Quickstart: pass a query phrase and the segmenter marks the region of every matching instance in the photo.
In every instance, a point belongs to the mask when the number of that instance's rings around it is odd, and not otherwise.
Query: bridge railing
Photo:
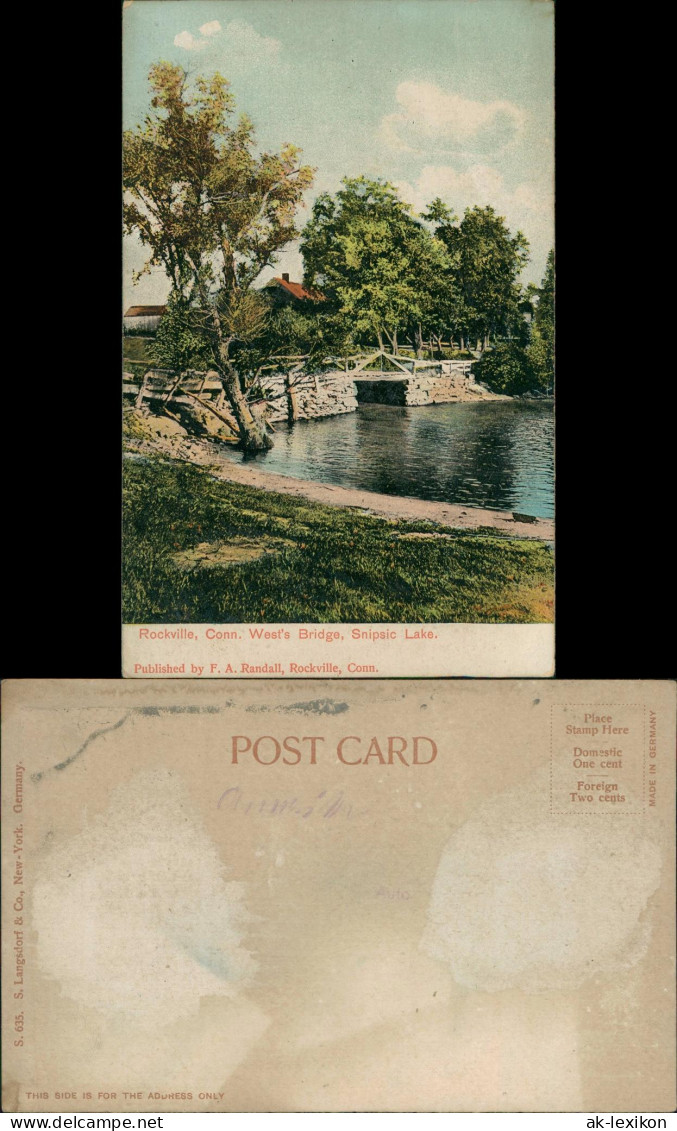
[[[156,400],[188,403],[197,400],[213,404],[220,409],[224,406],[225,396],[221,380],[215,372],[190,370],[180,374],[172,370],[149,367],[141,378],[129,372],[123,372],[123,394],[136,397],[136,404]],[[331,356],[324,358],[320,364],[334,366],[336,370],[342,370],[347,377],[368,379],[370,375],[395,377],[400,373],[410,376],[423,372],[437,371],[441,376],[448,375],[470,376],[472,363],[468,360],[423,360],[378,349],[372,352],[356,354],[342,358]],[[259,387],[273,371],[283,375],[290,388],[306,374],[304,369],[310,355],[293,355],[274,359],[259,368],[253,383]],[[389,364],[387,371],[368,368],[380,359],[386,359]]]

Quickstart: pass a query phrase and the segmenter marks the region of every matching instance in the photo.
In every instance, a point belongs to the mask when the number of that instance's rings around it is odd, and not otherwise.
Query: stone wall
[[[448,361],[430,368],[421,367],[415,373],[393,372],[364,372],[356,376],[337,370],[316,374],[271,374],[260,380],[264,397],[251,403],[253,415],[274,425],[297,420],[317,419],[356,411],[360,402],[408,406],[481,400],[510,399],[490,392],[474,382],[469,362]],[[202,429],[210,433],[219,433],[224,423],[223,418],[231,422],[233,432],[237,429],[217,375],[212,373],[195,373],[191,371],[183,378],[182,389],[194,392],[204,401],[213,403],[220,413],[220,421],[186,394],[173,396],[171,403],[173,411],[195,418],[199,416]],[[166,370],[148,370],[142,383],[130,377],[126,391],[135,396],[137,404],[165,398],[172,390],[176,375]]]
[[[405,403],[410,406],[418,406],[439,403],[448,403],[481,399],[491,399],[491,393],[476,384],[469,367],[464,371],[460,370],[445,372],[420,370],[406,380]]]
[[[410,375],[402,373],[383,374],[372,377],[362,374],[356,381],[358,403],[375,403],[404,406],[420,406],[431,404],[462,402],[477,400],[496,399],[495,395],[476,383],[469,365],[452,368],[454,362],[449,362],[447,370],[433,369],[420,369]]]
[[[294,374],[289,378],[284,374],[269,375],[261,383],[266,395],[265,416],[272,424],[286,422],[291,419],[306,420],[353,412],[358,406],[355,383],[346,373],[335,371],[321,374]]]

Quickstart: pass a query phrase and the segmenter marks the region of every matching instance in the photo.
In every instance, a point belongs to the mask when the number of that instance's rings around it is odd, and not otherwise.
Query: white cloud
[[[228,58],[241,63],[263,65],[277,60],[281,47],[281,42],[275,38],[262,36],[245,20],[238,19],[230,21],[223,29],[217,20],[206,23],[199,28],[202,38],[198,38],[187,30],[181,32],[174,38],[174,44],[188,51],[199,52],[209,48],[209,59],[217,64],[224,54]]]
[[[261,63],[275,59],[279,53],[281,46],[280,41],[271,37],[261,36],[252,25],[243,20],[231,20],[224,29],[227,40],[227,45],[229,49],[245,58],[247,62],[254,62]]]
[[[553,190],[547,180],[523,182],[511,190],[506,186],[504,176],[495,167],[477,163],[461,173],[450,165],[425,165],[415,182],[401,181],[395,183],[403,199],[412,204],[415,210],[421,212],[435,197],[441,197],[461,218],[466,207],[491,205],[505,218],[511,231],[522,230],[530,243],[534,270],[527,268],[527,273],[537,279],[541,277],[546,255],[553,242]]]
[[[202,51],[207,44],[207,39],[196,39],[189,30],[184,30],[175,36],[174,41],[175,45],[183,48],[188,51]]]
[[[213,20],[215,21],[208,22],[202,25],[199,29],[200,33],[204,36],[211,37],[217,35],[221,30],[221,26],[218,20]]]
[[[462,173],[450,166],[425,165],[415,183],[400,181],[397,186],[404,198],[420,210],[434,198],[438,196],[445,200],[457,211],[472,205],[492,205],[499,211],[512,210],[525,214],[529,213],[544,218],[551,218],[553,209],[552,190],[545,184],[540,185],[534,182],[522,182],[513,191],[507,188],[502,174],[495,168],[481,164],[475,164]]]
[[[383,117],[380,129],[381,137],[390,148],[409,152],[443,151],[465,146],[470,141],[488,148],[502,148],[511,143],[524,126],[525,114],[517,105],[505,100],[497,100],[485,103],[468,99],[457,93],[445,91],[437,85],[429,82],[404,81],[398,85],[395,94],[400,109]]]

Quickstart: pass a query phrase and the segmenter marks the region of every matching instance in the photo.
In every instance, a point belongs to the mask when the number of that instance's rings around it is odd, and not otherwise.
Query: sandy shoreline
[[[237,463],[219,455],[211,442],[176,437],[160,437],[152,440],[126,439],[127,450],[143,455],[161,455],[207,468],[214,477],[225,481],[303,498],[329,506],[359,509],[367,513],[391,519],[432,522],[451,529],[466,529],[489,528],[514,538],[533,539],[549,542],[554,541],[554,520],[539,518],[526,521],[514,518],[512,512],[502,511],[407,497],[395,496],[301,479],[266,471],[251,463]]]

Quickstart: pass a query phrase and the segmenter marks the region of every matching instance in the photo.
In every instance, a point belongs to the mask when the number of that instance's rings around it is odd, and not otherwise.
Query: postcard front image
[[[131,677],[323,677],[552,675],[553,665],[553,5],[547,0],[411,0],[389,5],[376,0],[216,0],[203,4],[143,0],[124,7],[124,671]]]

